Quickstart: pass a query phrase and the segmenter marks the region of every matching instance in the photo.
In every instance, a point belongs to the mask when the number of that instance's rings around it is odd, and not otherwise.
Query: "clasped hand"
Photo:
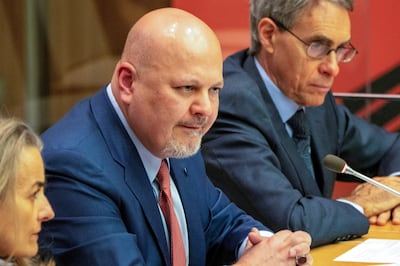
[[[364,215],[369,218],[370,224],[383,225],[390,221],[394,224],[400,224],[400,197],[399,197],[380,188],[367,183],[362,183],[353,190],[350,196],[345,198],[346,199],[360,205],[364,211]],[[386,177],[374,177],[375,180],[395,190],[400,191],[400,177],[394,176],[388,176]]]
[[[292,232],[288,230],[283,230],[276,233],[270,237],[261,236],[257,229],[253,228],[248,237],[248,242],[245,250],[243,254],[235,265],[237,266],[242,265],[250,265],[255,266],[259,265],[284,266],[292,266],[296,265],[296,257],[306,256],[306,262],[300,265],[304,266],[313,265],[313,259],[309,252],[310,252],[311,238],[308,233],[301,231]]]

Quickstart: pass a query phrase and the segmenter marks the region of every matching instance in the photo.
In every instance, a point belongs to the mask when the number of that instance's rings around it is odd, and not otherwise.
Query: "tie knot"
[[[311,131],[303,109],[299,109],[288,121],[289,126],[292,128],[293,132],[293,137],[298,138],[306,138],[310,135],[310,131]]]
[[[162,160],[160,168],[157,174],[157,180],[159,184],[161,190],[168,189],[169,189],[170,185],[170,175],[168,166],[166,162],[166,160]]]

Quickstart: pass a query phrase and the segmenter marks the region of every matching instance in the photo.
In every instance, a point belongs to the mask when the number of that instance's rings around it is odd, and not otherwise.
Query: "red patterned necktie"
[[[159,203],[161,209],[169,231],[170,239],[171,265],[176,266],[186,266],[186,259],[185,252],[182,235],[178,221],[174,210],[173,205],[170,187],[170,175],[168,167],[166,161],[163,159],[157,176],[157,180],[160,188]]]

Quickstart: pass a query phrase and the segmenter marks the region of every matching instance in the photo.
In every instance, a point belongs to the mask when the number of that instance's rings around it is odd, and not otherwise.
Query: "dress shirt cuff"
[[[248,237],[246,237],[243,241],[238,251],[238,255],[237,258],[240,258],[243,254],[248,241]],[[274,234],[273,232],[261,230],[260,232],[259,230],[260,235],[264,237],[270,237]]]
[[[338,199],[336,200],[344,203],[346,203],[352,206],[356,209],[361,213],[364,214],[364,212],[363,208],[359,205],[344,199]]]
[[[398,172],[395,172],[389,175],[392,176],[396,176],[400,177],[400,171],[396,171]]]

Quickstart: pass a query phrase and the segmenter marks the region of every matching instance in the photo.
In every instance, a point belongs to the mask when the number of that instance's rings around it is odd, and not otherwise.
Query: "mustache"
[[[208,120],[210,120],[206,117],[195,117],[195,118],[189,121],[183,121],[179,123],[179,125],[189,127],[204,127],[208,124]]]

